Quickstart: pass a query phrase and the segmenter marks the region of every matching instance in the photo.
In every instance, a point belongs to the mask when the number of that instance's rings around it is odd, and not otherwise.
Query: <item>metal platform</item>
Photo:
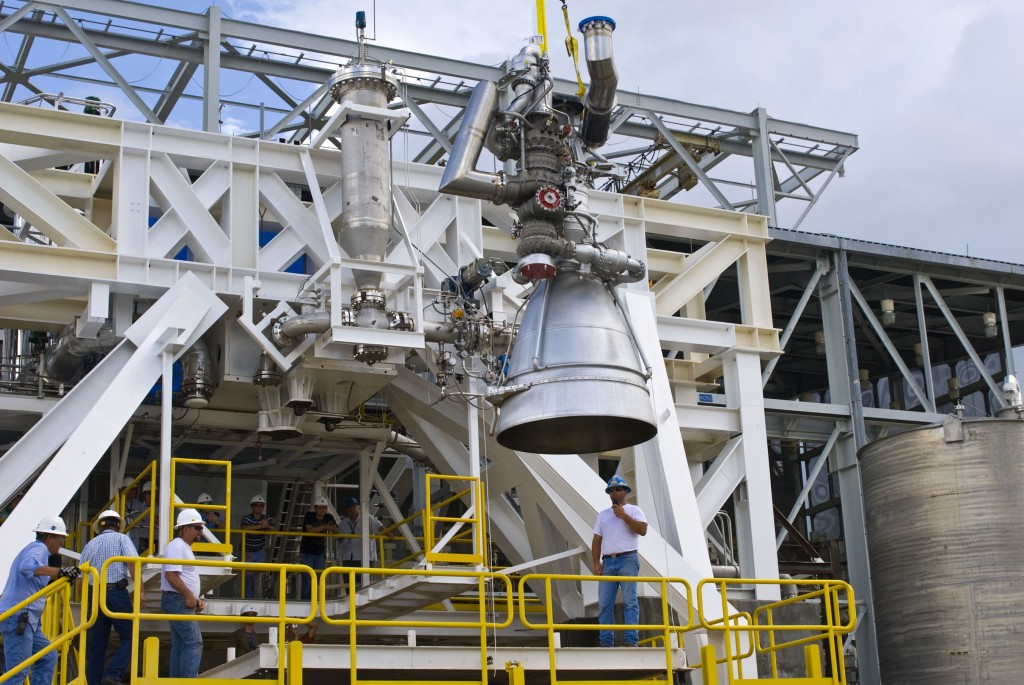
[[[402,675],[429,672],[434,676],[443,671],[449,681],[479,679],[481,671],[481,649],[477,646],[423,646],[359,645],[357,649],[357,668],[369,678],[402,679]],[[555,649],[556,665],[559,675],[572,679],[595,677],[610,681],[620,675],[622,680],[633,680],[666,673],[666,650],[659,648],[591,648],[567,647]],[[548,649],[541,647],[495,647],[487,649],[488,671],[504,674],[505,664],[516,661],[526,672],[528,678],[543,674],[546,682],[550,666]],[[204,678],[244,678],[264,669],[275,669],[279,666],[277,645],[261,645],[260,649],[200,674]],[[351,651],[348,645],[313,645],[303,645],[302,664],[304,672],[319,670],[348,670],[351,666]],[[672,672],[677,673],[690,670],[686,665],[685,654],[682,649],[671,649],[669,653]]]

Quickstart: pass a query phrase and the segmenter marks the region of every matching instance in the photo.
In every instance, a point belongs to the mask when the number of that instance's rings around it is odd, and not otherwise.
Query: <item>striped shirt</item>
[[[253,531],[246,531],[245,541],[245,549],[250,552],[263,550],[266,543],[266,535],[257,534],[253,534]],[[261,514],[257,516],[252,514],[246,514],[241,519],[241,526],[243,529],[247,526],[254,526],[259,525],[262,520],[270,520],[268,516]]]
[[[139,557],[138,551],[129,536],[107,528],[86,544],[81,553],[81,563],[88,563],[99,572],[105,560],[115,556],[132,557]],[[128,564],[121,562],[110,563],[107,569],[107,585],[129,578],[131,574]]]

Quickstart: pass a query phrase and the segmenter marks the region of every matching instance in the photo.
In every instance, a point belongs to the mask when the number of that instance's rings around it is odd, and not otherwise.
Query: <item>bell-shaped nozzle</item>
[[[600,452],[636,445],[652,438],[658,433],[651,400],[637,350],[626,321],[609,287],[595,278],[581,277],[573,271],[564,271],[540,284],[528,303],[511,353],[507,383],[488,397],[502,408],[496,429],[498,443],[511,449],[534,453],[565,454]]]
[[[612,34],[616,25],[610,17],[596,16],[582,20],[578,28],[584,35],[584,50],[587,68],[591,83],[588,89],[584,103],[584,117],[580,135],[584,142],[591,148],[599,147],[605,143],[609,135],[611,115],[616,103],[616,92],[618,79],[613,59],[612,46]]]

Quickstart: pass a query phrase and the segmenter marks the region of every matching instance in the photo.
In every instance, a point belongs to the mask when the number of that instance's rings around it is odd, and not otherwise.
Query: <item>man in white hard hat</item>
[[[270,530],[272,523],[271,518],[265,514],[266,500],[262,495],[256,494],[250,499],[251,513],[241,517],[240,528],[246,531],[263,531]],[[258,563],[265,561],[266,535],[248,534],[245,536],[244,561]],[[261,574],[253,572],[246,572],[245,595],[247,599],[255,598],[256,594],[257,579],[262,578]]]
[[[592,558],[595,576],[639,576],[638,539],[647,533],[648,525],[644,512],[637,506],[626,503],[626,496],[632,491],[626,479],[616,475],[608,481],[605,492],[610,495],[612,506],[600,512],[594,527],[592,545]],[[615,624],[614,607],[619,588],[623,591],[623,622],[627,625],[637,625],[639,621],[639,604],[635,581],[601,581],[598,588],[599,622],[604,625]],[[614,630],[600,630],[598,643],[603,647],[614,647]],[[624,647],[637,647],[639,635],[638,629],[625,630]]]
[[[205,524],[208,529],[222,529],[224,526],[224,519],[219,510],[199,508],[199,510],[203,516]],[[198,497],[196,502],[200,505],[208,505],[213,504],[213,497],[209,494],[203,491]]]
[[[142,486],[142,499],[137,496],[137,489],[133,478],[126,476],[122,482],[123,519],[124,526],[122,530],[126,530],[137,550],[141,554],[145,554],[149,547],[149,523],[152,516],[152,509],[146,511],[151,505],[151,482],[147,480]]]
[[[199,573],[195,566],[184,564],[164,564],[161,573],[161,611],[166,614],[192,615],[203,610],[204,604],[201,594]],[[171,636],[171,646],[169,678],[197,678],[203,649],[203,641],[198,621],[170,620],[169,625]],[[189,508],[179,511],[175,526],[176,536],[164,549],[164,558],[171,560],[196,560],[190,546],[202,535],[204,528],[203,519],[197,510]]]
[[[98,603],[100,607],[96,622],[87,634],[86,677],[88,685],[120,685],[122,675],[129,667],[131,658],[133,627],[132,621],[125,619],[113,619],[103,612],[104,603],[100,602],[96,587],[91,587],[90,600]],[[81,563],[87,562],[99,572],[107,560],[113,557],[137,557],[138,553],[129,536],[122,533],[124,521],[116,511],[107,510],[100,513],[92,525],[96,536],[82,548]],[[109,612],[130,613],[133,608],[129,587],[131,583],[131,569],[126,562],[115,562],[108,565],[106,574],[105,605]],[[119,635],[119,646],[109,664],[105,666],[106,654],[112,627]],[[146,604],[145,594],[140,594],[140,605],[144,608]]]
[[[336,533],[340,531],[338,524],[333,515],[328,512],[329,502],[326,497],[320,496],[314,500],[314,511],[307,512],[304,518],[303,529],[305,533]],[[299,551],[299,563],[318,570],[326,569],[326,538],[320,537],[305,536],[301,539]],[[309,600],[311,595],[311,580],[309,574],[301,574],[300,600]]]
[[[64,521],[58,516],[43,518],[34,530],[37,538],[20,551],[12,563],[6,583],[0,598],[0,613],[7,612],[45,587],[51,578],[67,578],[72,581],[82,575],[77,566],[62,568],[49,565],[50,556],[57,554],[66,539],[67,531]],[[13,670],[33,655],[48,647],[51,643],[42,633],[40,622],[46,599],[39,598],[0,623],[0,634],[2,635],[6,670]],[[30,685],[51,685],[58,656],[56,651],[50,651],[31,666]]]
[[[263,641],[260,635],[256,632],[254,623],[250,621],[244,621],[242,627],[232,633],[229,643],[235,647],[235,651],[236,657],[249,653],[255,650]],[[243,618],[254,617],[258,615],[256,607],[251,604],[245,604],[241,609],[240,614]]]

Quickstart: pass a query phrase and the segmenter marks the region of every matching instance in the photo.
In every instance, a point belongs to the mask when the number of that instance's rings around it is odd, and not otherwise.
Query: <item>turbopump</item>
[[[591,17],[580,22],[591,83],[581,107],[555,102],[548,58],[535,43],[524,47],[512,62],[509,72],[498,84],[483,80],[474,88],[441,183],[440,191],[511,206],[517,217],[511,233],[517,241],[517,262],[512,275],[515,282],[535,284],[508,359],[486,397],[500,409],[496,440],[506,447],[529,452],[560,453],[595,452],[634,445],[652,438],[657,432],[647,383],[650,374],[616,293],[616,285],[642,280],[646,273],[644,262],[598,241],[598,221],[589,211],[590,190],[594,187],[595,169],[584,161],[585,150],[599,148],[608,138],[617,84],[611,37],[616,23],[608,17]],[[515,174],[489,173],[475,170],[484,148],[499,160],[515,163]],[[499,89],[507,89],[508,108],[499,108]]]

